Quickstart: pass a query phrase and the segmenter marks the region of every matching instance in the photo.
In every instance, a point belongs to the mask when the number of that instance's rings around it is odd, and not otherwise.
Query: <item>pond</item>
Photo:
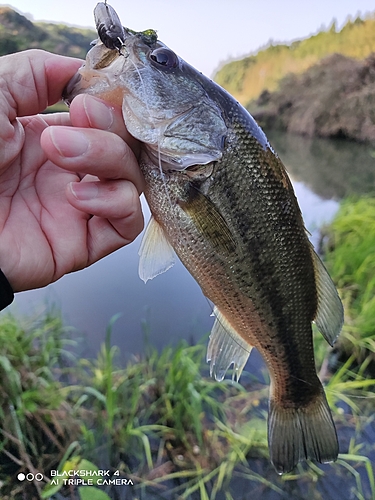
[[[112,343],[120,346],[125,361],[133,354],[143,352],[146,337],[151,344],[159,348],[183,338],[193,343],[208,335],[213,322],[211,305],[203,295],[199,287],[179,262],[167,272],[144,284],[138,277],[138,252],[141,236],[135,242],[111,255],[89,268],[67,276],[44,289],[18,293],[11,310],[22,313],[41,314],[49,305],[55,305],[61,310],[65,323],[75,329],[78,337],[84,336],[85,356],[94,355],[104,340],[106,329],[112,317],[119,315],[112,329]],[[338,207],[338,200],[347,195],[375,190],[375,151],[370,147],[342,140],[307,139],[302,137],[272,132],[268,134],[271,143],[285,164],[290,175],[299,201],[306,225],[315,246],[319,244],[319,228],[333,217]],[[145,203],[146,220],[149,213]]]

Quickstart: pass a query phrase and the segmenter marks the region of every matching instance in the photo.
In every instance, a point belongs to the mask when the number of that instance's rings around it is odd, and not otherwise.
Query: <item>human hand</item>
[[[116,109],[93,97],[86,95],[78,96],[71,105],[70,112],[47,115],[37,115],[49,105],[58,101],[65,86],[81,65],[81,61],[51,54],[41,51],[33,50],[2,57],[0,75],[0,267],[14,290],[18,291],[45,286],[66,274],[86,267],[133,240],[142,229],[143,223],[139,195],[143,188],[143,179],[136,159],[137,143],[126,131],[120,109]]]

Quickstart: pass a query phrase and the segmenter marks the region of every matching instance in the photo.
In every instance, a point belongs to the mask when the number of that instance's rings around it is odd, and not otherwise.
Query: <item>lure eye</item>
[[[170,69],[178,67],[178,58],[176,54],[170,50],[165,48],[159,48],[155,50],[150,54],[151,60],[155,62],[158,66],[164,69]]]

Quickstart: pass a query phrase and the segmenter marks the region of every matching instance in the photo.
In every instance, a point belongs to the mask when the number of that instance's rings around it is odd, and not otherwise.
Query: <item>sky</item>
[[[375,3],[371,0],[183,0],[145,0],[139,1],[111,0],[111,4],[119,15],[124,26],[139,31],[151,28],[157,30],[160,39],[180,56],[208,76],[212,76],[217,68],[224,62],[232,58],[238,58],[255,52],[270,41],[277,42],[288,42],[306,37],[317,32],[322,27],[329,27],[334,18],[338,27],[342,27],[349,15],[353,18],[368,13],[375,12]],[[36,21],[50,21],[79,26],[94,28],[93,10],[97,0],[62,0],[54,2],[50,0],[12,0],[7,4]]]

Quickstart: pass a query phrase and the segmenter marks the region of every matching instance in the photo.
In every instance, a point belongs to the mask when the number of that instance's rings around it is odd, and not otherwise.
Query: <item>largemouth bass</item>
[[[292,470],[300,460],[313,459],[323,463],[334,461],[338,454],[337,436],[329,407],[315,368],[312,333],[313,320],[329,344],[334,344],[343,324],[343,308],[332,280],[309,242],[296,198],[286,170],[264,134],[249,113],[224,90],[185,62],[159,40],[155,31],[135,32],[122,26],[116,13],[107,3],[99,3],[94,11],[99,38],[87,55],[86,62],[68,85],[64,97],[69,103],[77,94],[88,93],[122,106],[124,121],[129,132],[142,143],[141,168],[146,180],[145,195],[152,213],[140,250],[140,276],[146,281],[172,266],[175,252],[214,305],[215,321],[210,337],[207,356],[212,374],[221,381],[231,364],[238,379],[253,346],[260,351],[269,370],[271,379],[268,426],[270,457],[277,472],[281,474]]]

